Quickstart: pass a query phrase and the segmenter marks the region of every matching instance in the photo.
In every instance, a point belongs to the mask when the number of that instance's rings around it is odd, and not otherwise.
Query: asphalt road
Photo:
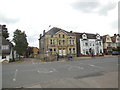
[[[71,81],[75,80],[75,82],[80,79],[85,78],[92,77],[101,76],[105,73],[114,72],[118,72],[118,57],[107,57],[103,58],[103,57],[101,58],[94,58],[83,60],[71,61],[59,62],[61,61],[51,62],[37,62],[36,60],[32,59],[31,58],[29,62],[21,63],[14,63],[4,64],[2,67],[2,87],[5,88],[28,87],[33,85],[36,84],[36,85],[39,84],[39,88],[40,87],[44,88],[47,83],[54,81],[61,80],[64,85]],[[80,82],[79,86],[81,83],[84,88],[86,84]],[[69,79],[67,83],[64,82],[64,79]],[[117,81],[115,80],[115,82],[119,82]],[[89,86],[88,84],[87,86]]]

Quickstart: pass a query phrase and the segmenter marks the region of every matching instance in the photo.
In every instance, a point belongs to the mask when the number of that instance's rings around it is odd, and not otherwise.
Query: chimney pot
[[[45,30],[43,30],[43,36],[45,34]]]
[[[40,39],[42,36],[42,34],[40,34]]]

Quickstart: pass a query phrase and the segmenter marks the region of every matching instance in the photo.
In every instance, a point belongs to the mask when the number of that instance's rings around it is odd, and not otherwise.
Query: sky
[[[39,41],[38,41],[40,33],[41,34],[43,34],[43,30],[49,31],[52,27],[57,27],[63,29],[67,31],[79,32],[94,33],[94,34],[99,33],[101,36],[104,35],[108,34],[112,36],[113,35],[116,33],[118,33],[118,4],[119,0],[0,0],[0,24],[6,24],[7,29],[8,27],[8,32],[10,33],[9,38],[12,42],[13,34],[13,32],[17,29],[22,30],[20,31],[25,31],[29,45],[30,46],[39,47]],[[51,25],[51,27],[48,26]]]

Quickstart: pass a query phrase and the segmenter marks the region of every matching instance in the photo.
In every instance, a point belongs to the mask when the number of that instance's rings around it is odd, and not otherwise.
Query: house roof
[[[106,41],[106,36],[108,35],[103,35],[105,36],[102,36],[103,43],[107,42]]]
[[[61,30],[62,30],[62,29],[55,27],[53,27],[53,28],[49,30],[49,31],[44,34],[48,34],[53,35],[55,34]]]
[[[87,38],[92,39],[96,39],[96,34],[88,33],[74,33],[80,38],[82,38],[82,35],[85,34],[87,35]]]
[[[74,36],[75,34],[71,32],[66,31],[60,28],[54,27],[47,32],[45,34],[49,35],[53,35],[60,31],[62,31],[66,33],[67,33],[68,36]]]
[[[116,36],[112,36],[111,39],[114,44],[116,41]]]

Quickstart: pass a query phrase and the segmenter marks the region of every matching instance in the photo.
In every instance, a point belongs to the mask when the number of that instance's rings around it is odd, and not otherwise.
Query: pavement
[[[21,88],[19,87],[28,88],[96,88],[101,88],[108,87],[106,88],[112,87],[112,88],[116,87],[117,89],[118,81],[118,58],[117,56],[110,56],[112,57],[108,57],[102,58],[104,57],[96,58],[87,58],[75,60],[69,61],[63,61],[45,62],[39,62],[38,60],[32,59],[28,59],[24,62],[18,63],[14,63],[4,64],[2,67],[2,87],[5,88]]]
[[[104,73],[103,75],[92,77],[83,78],[79,79],[69,78],[62,79],[50,81],[45,83],[41,83],[33,85],[26,87],[24,88],[94,88],[92,87],[97,88],[118,88],[118,82],[115,81],[118,81],[118,72],[110,72],[108,73]]]

